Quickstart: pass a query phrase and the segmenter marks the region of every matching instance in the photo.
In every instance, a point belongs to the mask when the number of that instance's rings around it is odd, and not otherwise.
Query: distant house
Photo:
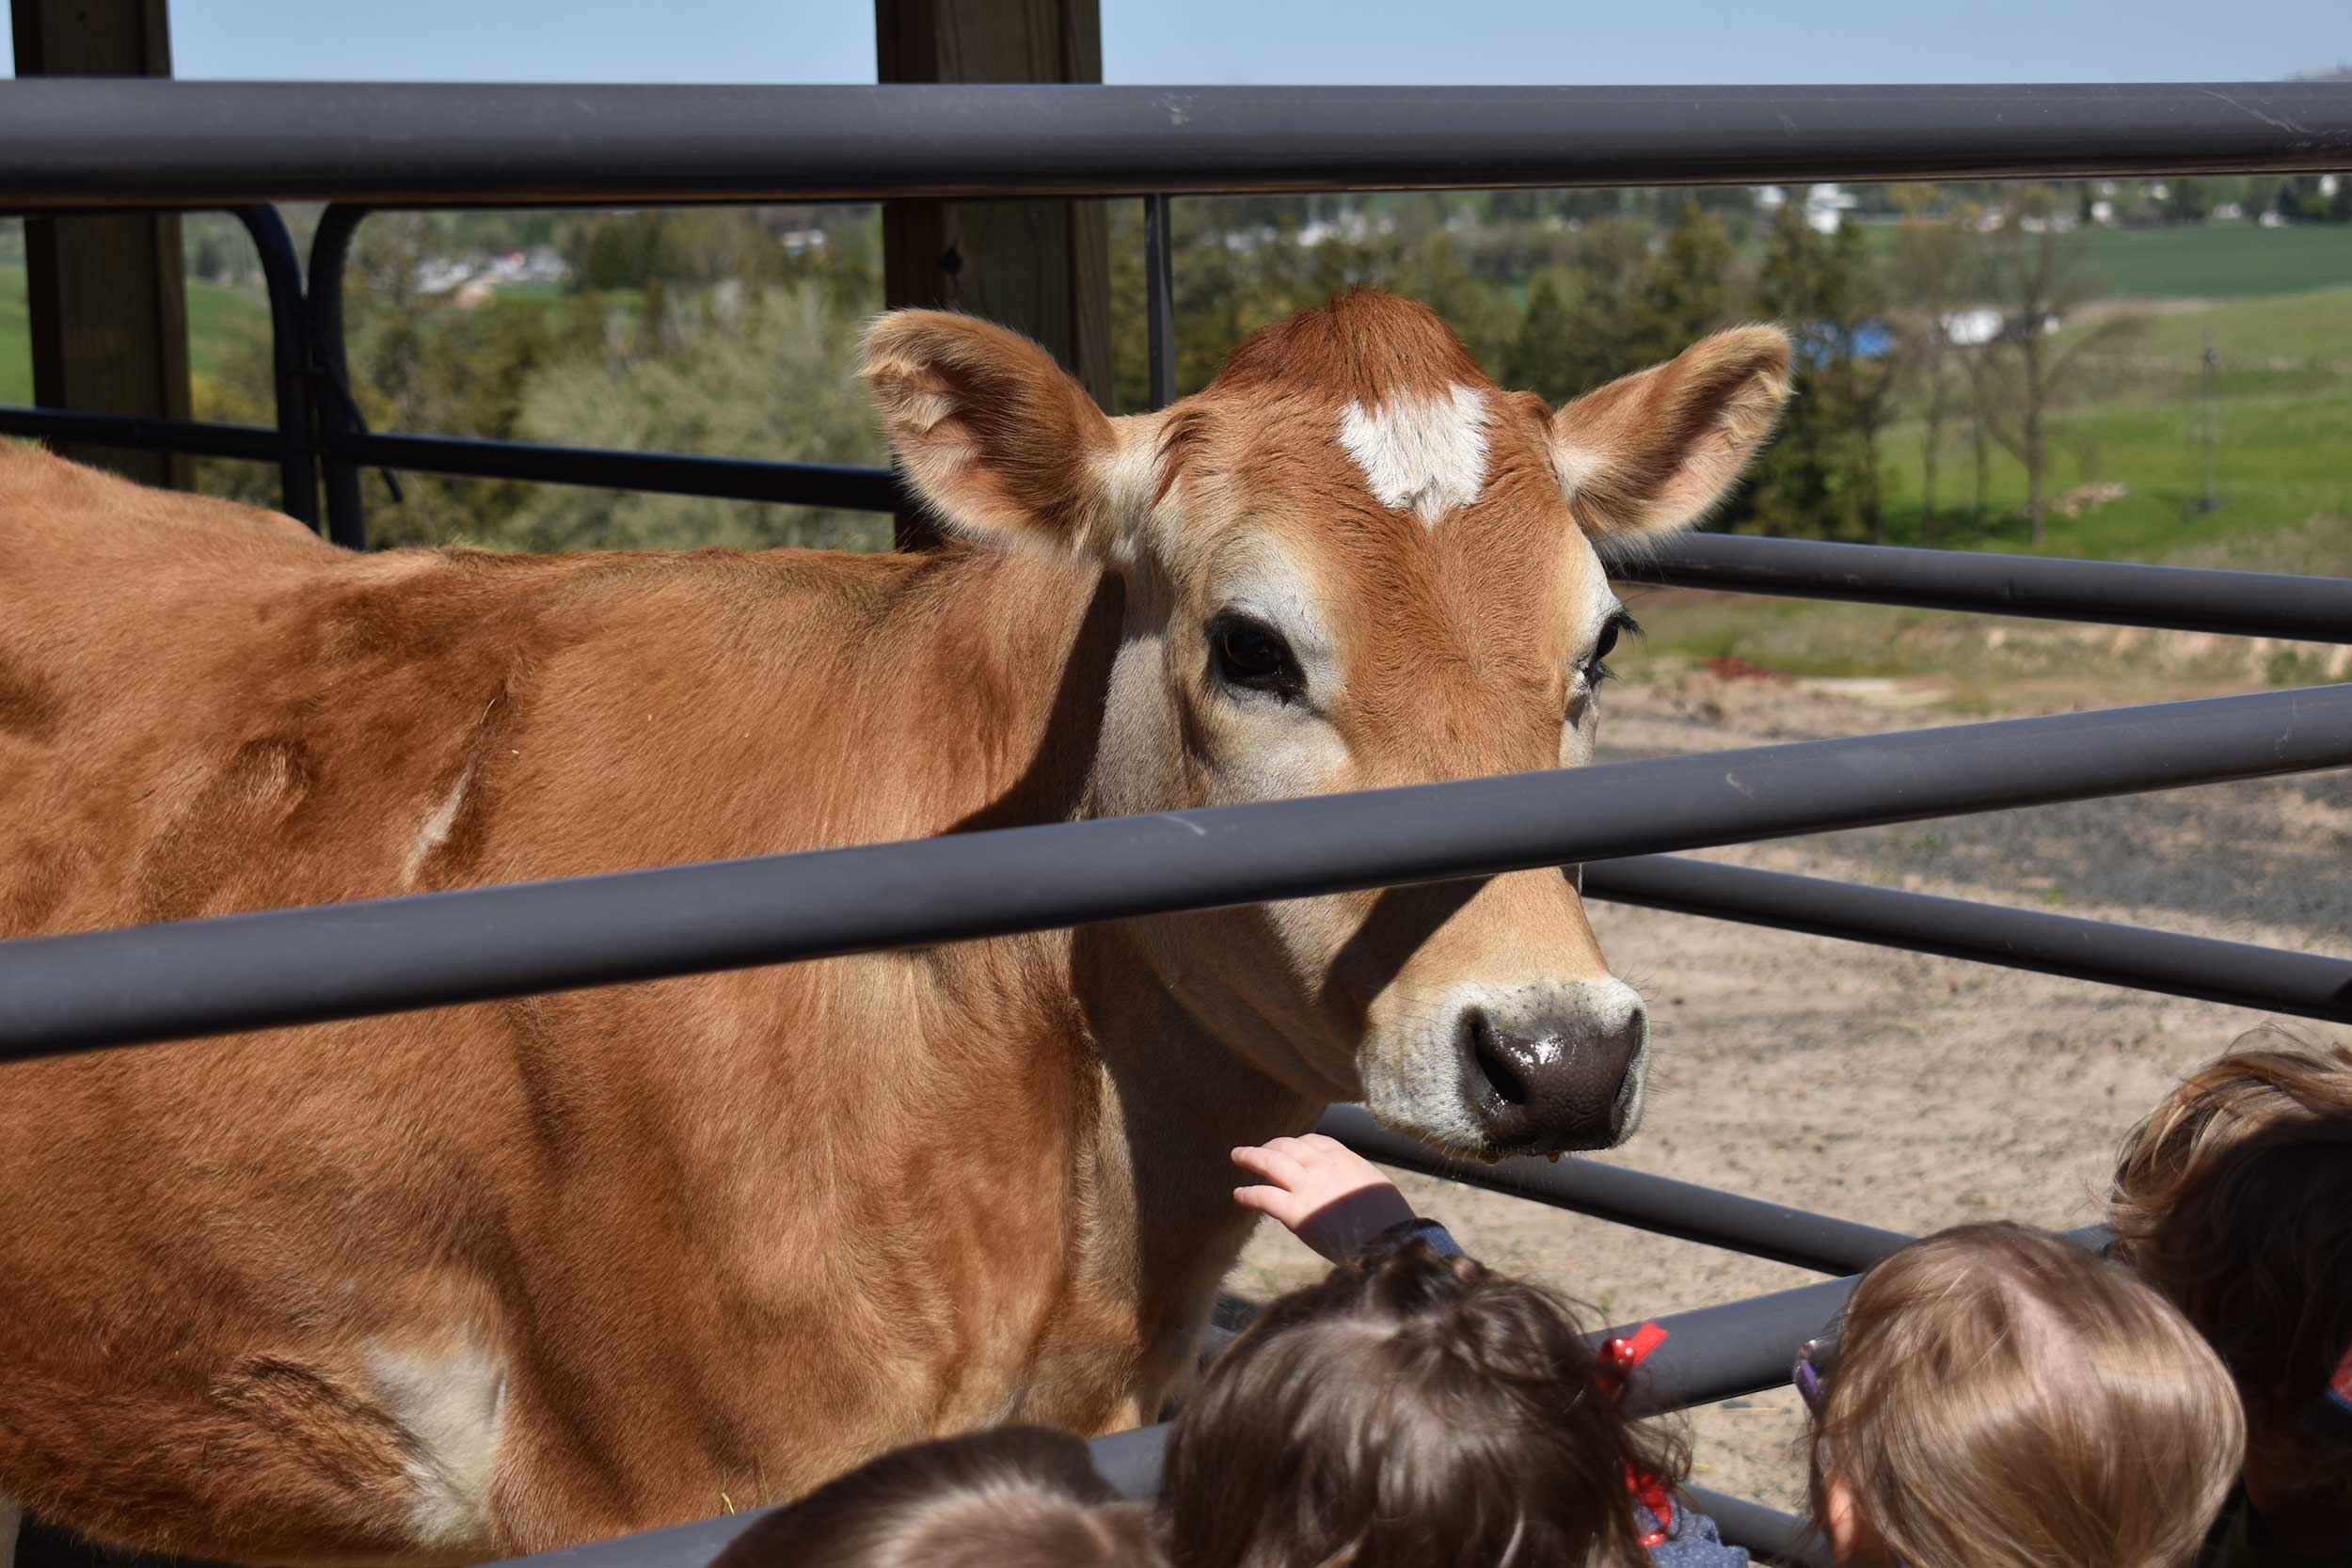
[[[1977,346],[1992,341],[2002,334],[2004,324],[2003,312],[1992,308],[1979,307],[1954,312],[1944,317],[1940,324],[1947,341],[1957,346]]]
[[[1835,183],[1817,183],[1807,187],[1803,199],[1803,211],[1807,226],[1816,232],[1826,235],[1836,233],[1842,225],[1843,214],[1856,207],[1859,199]],[[1767,185],[1756,189],[1755,199],[1759,211],[1775,213],[1788,201],[1788,192],[1778,185]]]

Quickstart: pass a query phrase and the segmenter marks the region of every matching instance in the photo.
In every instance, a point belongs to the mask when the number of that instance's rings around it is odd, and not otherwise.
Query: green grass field
[[[2304,225],[2266,230],[2248,222],[2137,230],[2100,230],[2088,234],[2087,270],[2116,298],[2234,298],[2287,293],[2352,284],[2352,225]]]
[[[24,404],[31,403],[31,379],[29,327],[25,296],[25,275],[22,266],[0,266],[0,404]]]
[[[194,279],[187,285],[190,368],[197,374],[216,374],[225,360],[241,346],[267,333],[268,305],[255,293]],[[0,266],[0,404],[29,404],[32,395],[25,274],[22,266]]]
[[[2248,222],[2126,230],[2093,229],[2086,232],[2082,273],[2104,295],[2120,300],[2175,299],[2235,299],[2296,293],[2352,284],[2352,225],[2303,225],[2267,230]],[[1896,229],[1892,223],[1876,222],[1865,229],[1870,249],[1883,254],[1892,248]]]
[[[2114,346],[2096,390],[2082,407],[2059,411],[2055,420],[2049,494],[2093,483],[2122,483],[2130,495],[2075,519],[2052,518],[2044,552],[2088,558],[2163,560],[2221,538],[2329,515],[2352,518],[2352,284],[2297,294],[2239,300],[2202,309],[2152,312]],[[1990,467],[1988,522],[1977,527],[1952,515],[1970,505],[1974,463],[1966,426],[1947,429],[1940,450],[1937,509],[1943,519],[1938,543],[2004,549],[2028,548],[2024,467],[1996,448]],[[1923,429],[1915,421],[1890,430],[1882,452],[1892,486],[1891,529],[1904,542],[1920,542]],[[2215,386],[2214,509],[2201,508],[2205,475],[2199,363],[2208,341],[2219,356]]]
[[[2076,517],[2052,516],[2042,554],[2352,577],[2352,285],[2334,288],[2152,314],[2115,351],[2120,357],[2091,404],[2058,415],[2048,493],[2055,498],[2086,482],[2124,484],[2127,496]],[[2096,640],[2080,627],[1751,597],[1669,598],[1635,610],[1651,631],[1645,643],[1658,672],[1722,654],[1795,675],[1935,675],[1986,687],[2058,672],[2121,679],[2164,673],[2242,679],[2245,649],[2233,641],[2184,654],[2187,640],[2127,648]],[[1942,443],[1938,486],[1939,545],[2030,553],[2024,467],[1997,446],[1991,456],[1985,522],[1969,522],[1973,461],[1965,424],[1957,420]],[[1921,544],[1922,426],[1915,421],[1891,428],[1881,448],[1890,496],[1890,542]],[[2203,455],[2197,367],[2209,339],[2221,357],[2216,387],[2215,508],[2202,510]],[[2322,678],[2315,657],[2287,648],[2265,656],[2267,677],[2280,684]]]

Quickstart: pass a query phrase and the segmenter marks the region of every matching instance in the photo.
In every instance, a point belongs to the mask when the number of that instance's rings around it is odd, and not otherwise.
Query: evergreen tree
[[[1643,364],[1661,362],[1693,341],[1730,324],[1737,257],[1728,232],[1717,217],[1691,200],[1681,206],[1639,287],[1632,338]]]
[[[1889,389],[1880,368],[1858,363],[1862,334],[1874,313],[1877,289],[1856,231],[1825,236],[1812,230],[1800,205],[1792,200],[1781,207],[1768,233],[1757,284],[1762,313],[1786,326],[1795,344],[1792,394],[1781,434],[1761,454],[1740,526],[1753,531],[1846,540],[1867,539],[1882,529],[1874,437]]]
[[[1534,391],[1557,407],[1587,388],[1574,384],[1566,368],[1568,344],[1574,326],[1567,291],[1557,272],[1547,272],[1534,278],[1514,344],[1502,364],[1501,379],[1512,388]]]

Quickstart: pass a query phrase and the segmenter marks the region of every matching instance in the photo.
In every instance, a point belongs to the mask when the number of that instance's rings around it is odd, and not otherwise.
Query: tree
[[[1652,362],[1645,356],[1649,346],[1639,325],[1641,289],[1651,264],[1645,227],[1619,217],[1589,223],[1581,234],[1572,275],[1574,286],[1568,296],[1565,334],[1551,348],[1555,368],[1550,387],[1563,390],[1559,402]]]
[[[1567,291],[1557,272],[1547,272],[1537,277],[1531,287],[1527,305],[1514,345],[1502,365],[1502,380],[1513,388],[1534,391],[1557,407],[1586,388],[1571,384],[1564,371],[1564,347],[1569,341],[1573,326]]]
[[[1764,313],[1788,328],[1794,341],[1793,391],[1780,436],[1759,457],[1746,525],[1766,532],[1848,539],[1883,536],[1884,515],[1875,440],[1890,411],[1896,366],[1883,355],[1867,353],[1865,337],[1880,312],[1879,284],[1855,230],[1824,236],[1812,230],[1798,203],[1783,205],[1767,234],[1756,291]]]
[[[1989,428],[1989,404],[1994,394],[1987,372],[1988,358],[1981,351],[1970,353],[1963,361],[1966,380],[1973,479],[1970,515],[1972,530],[1982,530],[1988,508],[1992,438]]]
[[[1737,259],[1729,234],[1717,217],[1692,201],[1683,203],[1636,292],[1637,307],[1634,333],[1637,358],[1644,364],[1662,361],[1698,339],[1729,324]]]
[[[1984,275],[1988,293],[2004,311],[2002,333],[1980,356],[1983,386],[1979,403],[1988,430],[2026,469],[2031,544],[2039,546],[2045,539],[2052,414],[2089,379],[2100,349],[2112,343],[2131,324],[2120,316],[2094,323],[2079,318],[2080,308],[2095,296],[2096,289],[2082,272],[2083,248],[2079,233],[2052,221],[2053,202],[2047,187],[2029,187],[2012,198],[1987,245]]]
[[[1922,426],[1922,536],[1925,543],[1936,543],[1938,471],[1944,437],[1965,376],[1951,335],[1954,320],[1970,300],[1972,288],[1980,273],[1972,207],[1940,214],[1933,212],[1934,187],[1908,185],[1897,188],[1902,216],[1887,263],[1887,280],[1894,329],[1916,393]]]
[[[709,292],[685,299],[673,293],[667,341],[656,350],[579,356],[527,378],[513,423],[516,439],[599,447],[872,465],[888,458],[857,377],[858,336],[832,315],[821,289],[807,283],[793,288]],[[558,486],[533,486],[474,536],[474,542],[531,550],[695,546],[888,548],[891,521],[878,514]]]

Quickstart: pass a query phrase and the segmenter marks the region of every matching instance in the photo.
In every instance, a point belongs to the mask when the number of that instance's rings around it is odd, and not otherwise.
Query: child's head
[[[846,1474],[750,1528],[713,1560],[712,1568],[1165,1568],[1147,1508],[1123,1502],[1092,1467],[1085,1444],[1066,1433],[1009,1426],[897,1450]]]
[[[1174,1425],[1159,1492],[1170,1559],[1182,1568],[1640,1568],[1645,1562],[1628,1470],[1676,1481],[1683,1457],[1670,1443],[1626,1418],[1597,1375],[1597,1363],[1565,1306],[1549,1293],[1416,1243],[1368,1261],[1342,1262],[1323,1283],[1279,1298],[1221,1355]]]
[[[2235,1476],[2243,1441],[2237,1404],[2218,1359],[2177,1312],[2128,1271],[2050,1234],[1998,1224],[1949,1229],[1905,1247],[1868,1272],[1849,1302],[1811,1439],[1814,1503],[1845,1561],[2025,1568],[2059,1561],[2083,1568],[2166,1568],[2197,1549]]]
[[[2120,1255],[2173,1302],[2217,1351],[2238,1387],[2248,1424],[2247,1486],[2265,1512],[2314,1504],[2339,1510],[2352,1506],[2352,1443],[2320,1418],[2327,1387],[2352,1345],[2352,1052],[2308,1047],[2271,1032],[2195,1072],[2127,1138],[2116,1171],[2112,1220]]]

